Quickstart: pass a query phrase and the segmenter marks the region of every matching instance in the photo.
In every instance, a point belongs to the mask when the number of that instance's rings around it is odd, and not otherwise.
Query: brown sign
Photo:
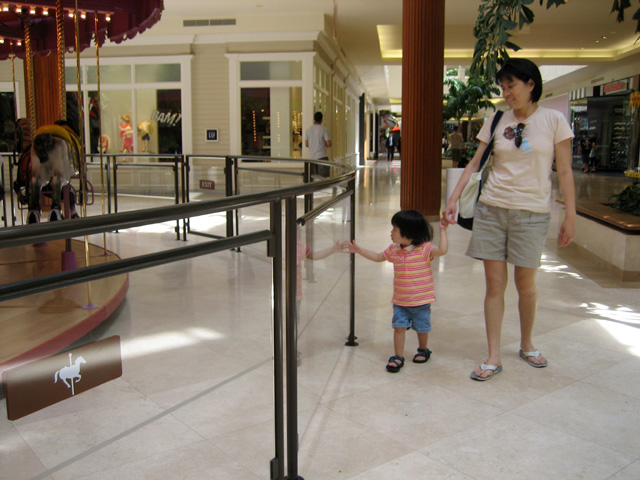
[[[215,188],[215,182],[212,180],[200,180],[199,183],[200,188],[203,189],[207,189],[214,190]]]
[[[119,336],[115,336],[15,368],[4,372],[3,377],[6,399],[8,420],[15,420],[53,404],[72,397],[118,377],[122,376],[122,366]]]

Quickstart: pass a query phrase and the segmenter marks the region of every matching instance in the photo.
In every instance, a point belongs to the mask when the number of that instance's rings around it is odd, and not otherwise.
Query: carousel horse
[[[18,177],[13,187],[18,193],[22,204],[28,203],[27,224],[39,223],[41,214],[40,199],[42,190],[45,185],[49,185],[51,192],[51,205],[49,221],[63,220],[61,208],[62,188],[70,183],[71,177],[78,174],[80,168],[81,154],[81,143],[79,138],[66,121],[58,121],[54,124],[42,126],[37,130],[30,147],[24,151],[20,159]],[[75,219],[78,215],[75,210],[75,199],[70,192],[71,217]]]

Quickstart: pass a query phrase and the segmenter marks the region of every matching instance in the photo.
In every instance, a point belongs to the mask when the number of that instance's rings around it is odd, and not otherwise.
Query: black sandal
[[[418,353],[414,355],[413,360],[414,363],[426,363],[429,359],[432,352],[427,348],[423,349],[418,348]]]
[[[394,373],[398,372],[404,365],[404,361],[405,359],[406,358],[395,355],[389,358],[388,363],[386,366],[387,371]],[[393,363],[393,365],[389,365],[389,363]]]

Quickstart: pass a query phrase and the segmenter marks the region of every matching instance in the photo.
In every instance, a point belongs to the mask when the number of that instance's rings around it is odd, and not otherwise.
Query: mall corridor
[[[450,253],[434,262],[436,296],[428,347],[434,352],[426,365],[408,362],[397,375],[385,371],[386,359],[392,354],[391,303],[393,270],[390,265],[356,258],[356,347],[344,346],[348,328],[348,256],[338,253],[324,260],[305,262],[299,336],[299,474],[306,480],[534,480],[547,479],[632,480],[640,478],[640,283],[623,283],[569,249],[561,253],[553,246],[563,208],[554,198],[551,229],[538,276],[539,306],[534,342],[549,360],[548,368],[532,369],[518,356],[519,332],[515,288],[509,284],[502,340],[503,373],[488,382],[473,382],[468,375],[486,355],[483,313],[484,282],[482,264],[463,255],[470,233],[456,226],[449,227]],[[121,335],[124,373],[119,379],[11,423],[0,417],[0,478],[61,480],[164,479],[268,480],[274,440],[270,291],[271,267],[263,244],[133,273],[127,298],[114,316],[84,341]],[[390,244],[390,218],[399,208],[401,161],[368,162],[358,173],[356,239],[363,246],[380,252]],[[110,248],[124,257],[175,245],[171,223],[154,229],[133,229],[109,235]],[[345,209],[339,207],[316,220],[313,231],[314,251],[347,239]],[[630,181],[620,174],[585,174],[575,171],[578,196],[604,199]],[[242,229],[250,230],[269,219],[268,213],[259,209],[242,210]],[[405,355],[410,360],[417,346],[415,335],[408,333]],[[221,216],[200,220],[202,229],[222,224]]]

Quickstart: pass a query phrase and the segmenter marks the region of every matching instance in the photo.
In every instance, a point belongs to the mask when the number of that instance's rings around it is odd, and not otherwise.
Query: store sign
[[[206,132],[206,141],[212,141],[217,142],[218,140],[218,129],[207,129]]]
[[[626,80],[622,80],[605,84],[603,87],[603,94],[609,94],[618,92],[623,91],[628,89],[628,79],[624,79]]]
[[[172,127],[178,124],[181,120],[181,113],[172,113],[171,111],[165,112],[161,112],[157,110],[154,110],[151,115],[151,119],[159,124]]]
[[[29,363],[25,365],[4,372],[3,381],[5,388],[8,420],[15,420],[46,407],[67,399],[121,376],[122,368],[120,337],[114,336],[69,351]]]

